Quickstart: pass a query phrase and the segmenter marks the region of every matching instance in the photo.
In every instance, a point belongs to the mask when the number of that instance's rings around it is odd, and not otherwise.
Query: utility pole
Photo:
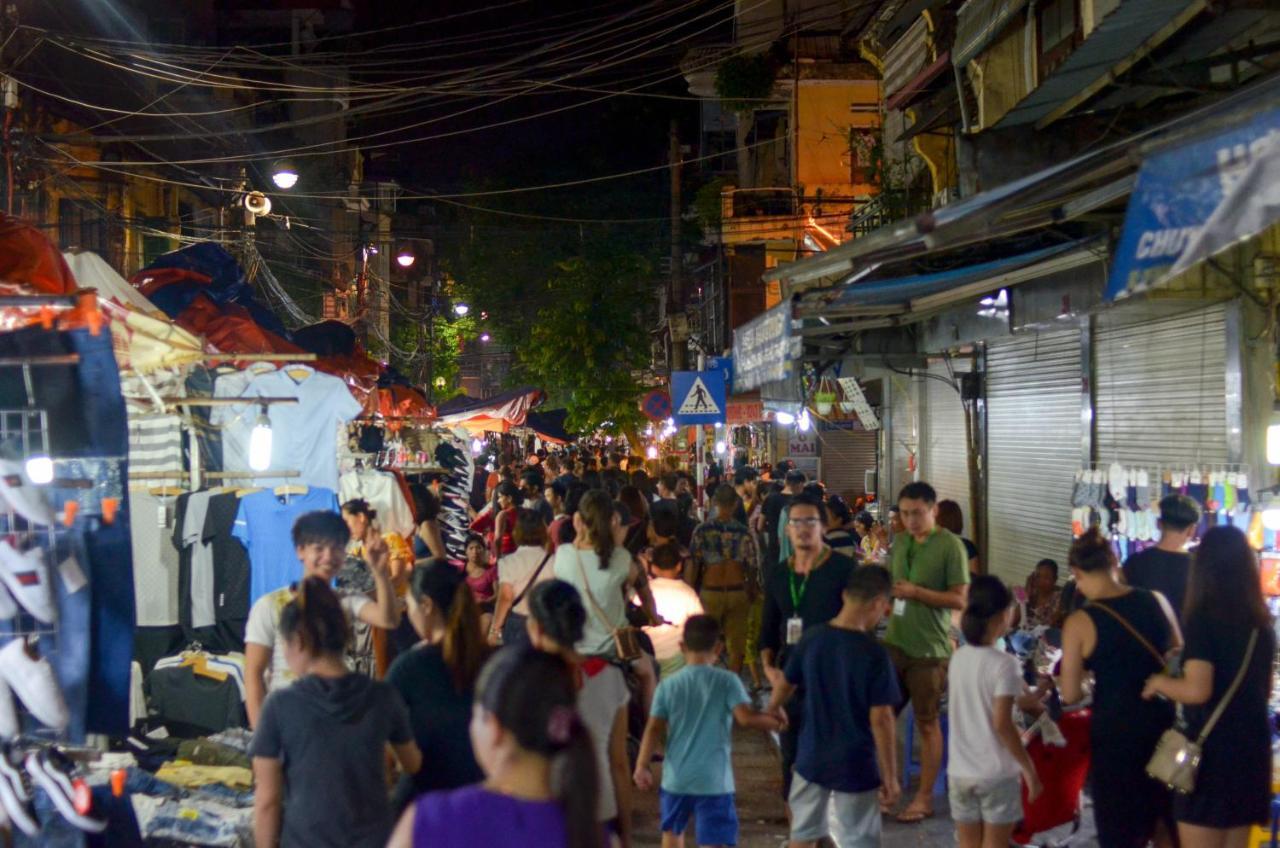
[[[685,302],[682,275],[681,219],[682,211],[681,188],[681,161],[682,157],[677,120],[673,118],[670,124],[669,140],[670,188],[671,199],[670,216],[671,237],[670,254],[670,292],[668,300],[668,316],[683,315]],[[672,370],[685,370],[687,362],[687,344],[685,340],[677,341],[672,337]]]

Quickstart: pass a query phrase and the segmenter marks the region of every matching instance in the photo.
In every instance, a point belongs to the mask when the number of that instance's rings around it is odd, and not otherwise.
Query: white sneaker
[[[21,727],[11,691],[6,683],[0,678],[0,740],[6,740],[11,739],[20,733]],[[4,763],[0,761],[0,771],[3,771]]]
[[[0,579],[19,603],[34,617],[42,623],[49,624],[55,620],[57,611],[49,580],[49,572],[45,562],[43,549],[35,546],[20,554],[8,541],[0,541]]]
[[[52,668],[47,659],[34,654],[24,638],[19,638],[11,641],[0,650],[0,675],[35,718],[48,728],[58,731],[65,730],[69,722],[69,712]]]
[[[39,488],[35,486],[27,475],[24,462],[0,458],[0,499],[7,502],[15,511],[30,523],[48,526],[56,524],[56,517]]]
[[[14,793],[21,801],[31,801],[31,794],[21,771],[22,761],[21,755],[17,748],[8,742],[0,743],[0,782],[5,781],[9,782]]]
[[[61,752],[54,748],[46,748],[29,753],[25,763],[27,772],[46,793],[62,817],[68,822],[83,831],[101,834],[106,828],[108,822],[81,814],[76,808],[77,791],[72,779],[75,769],[74,764]]]

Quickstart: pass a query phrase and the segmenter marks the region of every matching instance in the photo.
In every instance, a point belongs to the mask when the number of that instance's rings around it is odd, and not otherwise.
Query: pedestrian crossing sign
[[[724,423],[727,404],[724,371],[673,372],[671,378],[671,393],[674,410],[673,417],[677,426],[685,426]]]

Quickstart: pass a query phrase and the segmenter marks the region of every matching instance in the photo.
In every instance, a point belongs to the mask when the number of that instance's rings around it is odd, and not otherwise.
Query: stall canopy
[[[1101,261],[1104,248],[1100,241],[1080,240],[1043,248],[978,264],[967,265],[946,271],[850,284],[801,301],[796,308],[797,317],[858,318],[863,327],[896,325],[914,314],[940,309],[952,303],[994,290]],[[846,331],[847,327],[831,326],[831,332]]]
[[[565,426],[569,412],[563,408],[541,412],[532,411],[527,414],[525,426],[532,430],[540,438],[544,441],[558,445],[566,445],[575,439],[568,432]]]
[[[461,426],[472,432],[508,432],[512,427],[525,426],[528,413],[545,399],[545,393],[538,389],[525,387],[517,389],[486,399],[476,399],[460,396],[440,405],[437,409],[438,423],[450,426]]]
[[[49,239],[36,228],[17,219],[0,213],[0,283],[25,287],[33,293],[46,294],[71,294],[77,289],[76,281],[66,262]]]

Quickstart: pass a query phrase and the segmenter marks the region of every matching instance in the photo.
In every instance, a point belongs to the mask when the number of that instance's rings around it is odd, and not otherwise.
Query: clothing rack
[[[56,355],[41,355],[26,357],[0,357],[0,367],[54,366],[78,365],[80,361],[80,354],[58,354]]]
[[[202,476],[211,479],[242,479],[275,477],[288,478],[300,477],[301,473],[295,470],[281,471],[268,471],[240,471],[204,472]],[[158,471],[131,473],[129,477],[129,481],[140,480],[154,480],[183,479],[191,477],[191,472],[184,470],[176,471]]]
[[[191,398],[173,397],[160,398],[164,405],[213,407],[220,406],[295,404],[300,401],[295,397],[195,397]]]

